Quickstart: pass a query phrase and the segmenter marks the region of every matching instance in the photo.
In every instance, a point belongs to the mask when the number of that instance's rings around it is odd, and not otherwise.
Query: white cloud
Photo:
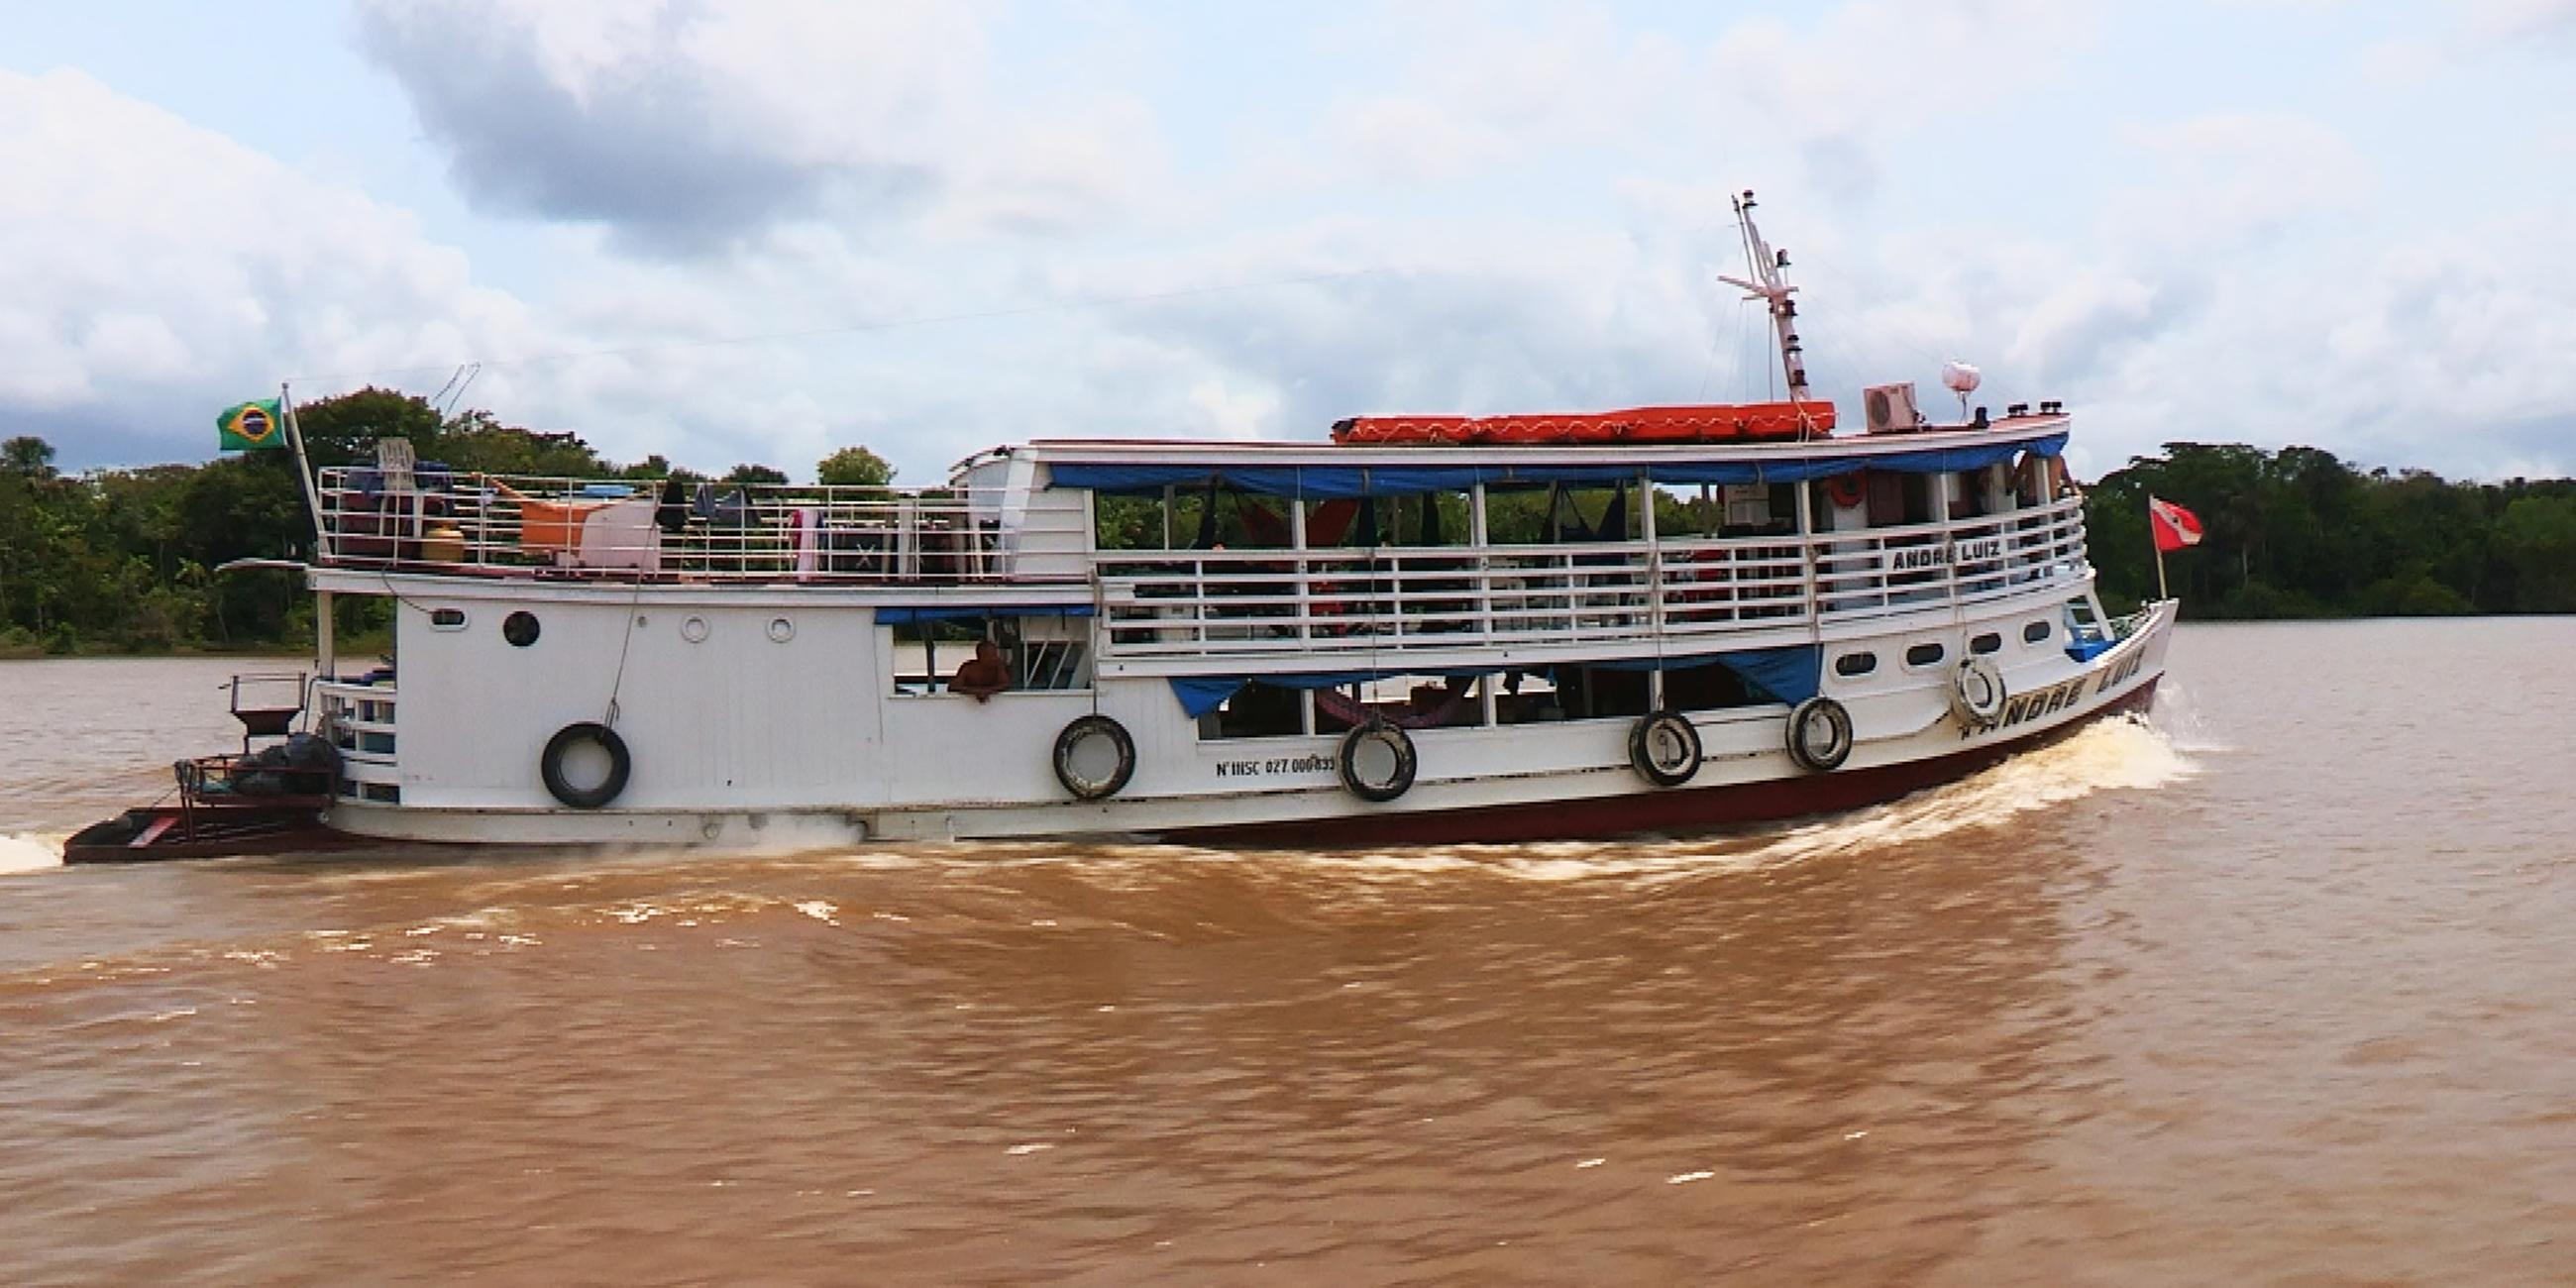
[[[169,427],[207,425],[222,401],[256,394],[280,375],[280,354],[335,366],[378,367],[528,343],[534,331],[519,300],[474,281],[463,254],[425,242],[411,218],[346,188],[315,182],[261,155],[66,69],[34,77],[0,71],[0,167],[29,181],[0,187],[0,243],[12,247],[0,296],[0,416],[9,430],[53,437],[68,459],[117,459],[147,442],[211,443],[211,428],[178,436]]]

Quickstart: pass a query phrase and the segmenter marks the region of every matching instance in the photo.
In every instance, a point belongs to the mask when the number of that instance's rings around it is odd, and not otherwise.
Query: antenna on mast
[[[1752,214],[1756,204],[1752,190],[1746,190],[1731,200],[1738,218],[1751,275],[1750,279],[1719,275],[1718,280],[1747,291],[1748,298],[1765,300],[1772,318],[1788,388],[1789,401],[1802,404],[1809,396],[1802,346],[1795,329],[1796,307],[1790,296],[1797,288],[1786,283],[1781,271],[1790,264],[1785,251],[1775,251],[1760,235]]]

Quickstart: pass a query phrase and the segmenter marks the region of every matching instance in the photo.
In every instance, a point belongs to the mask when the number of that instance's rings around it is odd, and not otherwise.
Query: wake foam
[[[62,847],[67,834],[0,834],[0,875],[29,872],[62,866]]]

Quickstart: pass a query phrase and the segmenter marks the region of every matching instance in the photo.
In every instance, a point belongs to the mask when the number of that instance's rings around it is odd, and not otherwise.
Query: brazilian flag
[[[284,425],[280,399],[243,402],[222,412],[218,418],[220,450],[251,450],[281,447],[285,445]]]

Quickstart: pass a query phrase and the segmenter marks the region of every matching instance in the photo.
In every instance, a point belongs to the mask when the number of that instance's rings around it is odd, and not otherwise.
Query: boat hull
[[[2151,679],[2084,718],[2026,736],[1935,757],[1797,777],[1642,793],[1582,801],[1546,800],[1510,805],[1410,813],[1334,817],[1291,823],[1185,829],[1161,834],[1160,839],[1204,845],[1330,847],[1353,845],[1465,844],[1604,839],[1639,835],[1691,833],[1856,810],[1952,782],[2062,739],[2101,719],[2149,710],[2157,680]]]
[[[63,857],[65,864],[111,864],[331,851],[368,843],[367,839],[325,826],[315,802],[275,806],[188,811],[177,805],[134,808],[82,830],[64,841]]]

